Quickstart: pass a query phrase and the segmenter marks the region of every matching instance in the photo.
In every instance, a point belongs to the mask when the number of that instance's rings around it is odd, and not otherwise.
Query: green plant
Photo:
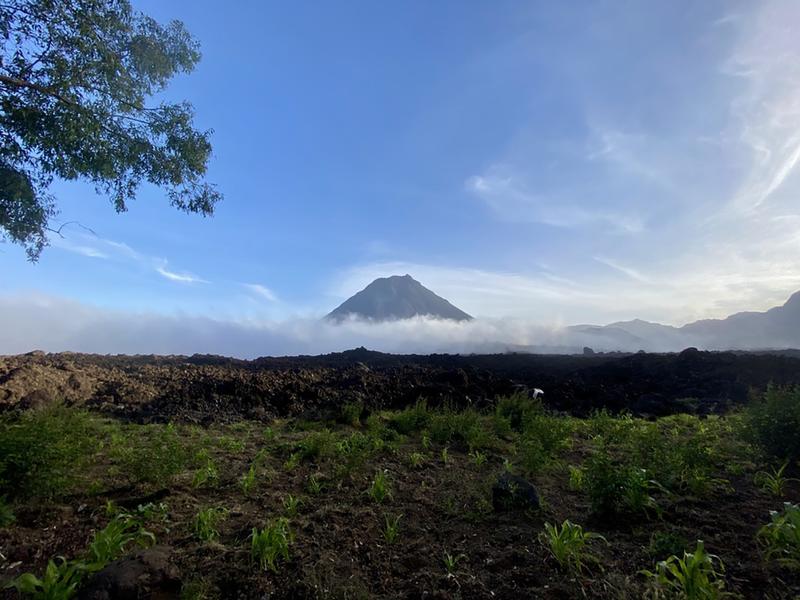
[[[425,460],[425,456],[419,452],[412,452],[409,456],[409,463],[412,468],[420,468],[423,464]]]
[[[347,403],[341,408],[340,421],[345,424],[355,427],[359,427],[362,414],[364,411],[364,406],[360,403]]]
[[[590,563],[599,565],[599,558],[591,552],[588,546],[593,540],[601,540],[607,544],[607,540],[602,535],[584,531],[581,526],[565,520],[561,526],[545,523],[545,531],[540,534],[540,538],[561,567],[580,572]]]
[[[140,521],[128,514],[123,513],[111,520],[105,528],[96,532],[88,551],[88,570],[100,570],[109,562],[114,560],[124,553],[131,544],[137,544],[141,546],[151,545],[155,543],[155,536],[150,532],[142,528]]]
[[[289,526],[289,521],[285,518],[279,518],[261,530],[253,528],[251,535],[251,556],[259,565],[261,569],[277,572],[278,559],[289,560],[289,546],[292,542],[292,536]]]
[[[368,491],[368,495],[377,503],[382,503],[387,497],[391,497],[391,492],[389,487],[388,474],[386,470],[378,470],[375,475]]]
[[[176,427],[172,423],[165,425],[156,424],[126,426],[122,431],[112,436],[109,454],[119,470],[135,482],[163,486],[168,485],[177,474],[185,470],[189,464],[192,453],[192,447],[182,439]]]
[[[757,539],[762,547],[767,560],[773,560],[785,566],[795,569],[800,569],[800,505],[786,502],[781,511],[770,511],[771,520],[758,531]]]
[[[256,482],[256,464],[251,464],[247,472],[241,477],[240,483],[243,493],[247,495],[254,489]]]
[[[754,483],[759,486],[763,490],[771,494],[776,497],[783,497],[786,484],[790,481],[797,481],[797,479],[784,477],[784,472],[788,465],[788,459],[777,469],[772,468],[772,472],[760,471],[755,474],[754,479]]]
[[[391,544],[395,542],[399,535],[399,522],[402,517],[402,515],[391,517],[388,514],[384,516],[385,524],[383,532],[384,538],[387,543]]]
[[[56,561],[50,560],[41,579],[30,573],[25,573],[10,582],[6,587],[15,589],[21,594],[27,594],[34,600],[68,600],[74,596],[83,575],[83,563],[68,562],[64,557],[59,557]]]
[[[650,478],[646,470],[612,460],[604,448],[587,460],[582,479],[582,484],[590,499],[593,513],[604,515],[646,513],[651,510],[660,515],[660,507],[651,492],[655,490],[665,491],[656,481]]]
[[[322,490],[322,484],[318,477],[314,475],[310,475],[308,479],[307,485],[307,489],[310,494],[315,495],[319,495]]]
[[[584,489],[584,470],[580,467],[569,465],[568,468],[569,475],[569,479],[568,484],[570,489],[574,491],[580,491]]]
[[[458,562],[467,557],[464,554],[452,555],[446,551],[444,551],[443,556],[443,561],[446,569],[449,575],[453,575],[457,566]]]
[[[800,456],[800,387],[781,387],[770,385],[761,396],[751,399],[743,413],[743,425],[746,438],[770,455],[780,459],[797,460]]]
[[[228,517],[228,510],[220,507],[209,507],[199,511],[195,517],[193,524],[193,530],[195,535],[202,541],[211,541],[219,537],[218,525]]]
[[[487,462],[487,455],[484,453],[476,450],[469,454],[475,465],[479,467],[483,465]]]
[[[398,413],[393,414],[389,419],[388,424],[393,429],[402,434],[407,435],[423,429],[427,426],[431,418],[431,414],[424,399],[419,399],[414,406],[410,406]]]
[[[289,457],[284,463],[284,469],[289,472],[295,469],[299,464],[301,460],[301,454],[298,452],[293,452]]]
[[[212,487],[216,486],[219,480],[218,470],[217,469],[216,464],[212,458],[208,457],[203,467],[202,467],[196,471],[193,480],[193,486],[197,488],[203,486]]]
[[[315,460],[333,455],[337,448],[336,437],[329,429],[310,433],[298,444],[297,451],[301,460]]]
[[[731,595],[724,591],[725,585],[724,576],[724,564],[718,556],[707,553],[702,541],[698,541],[695,551],[691,553],[684,552],[682,558],[672,554],[667,559],[657,563],[655,571],[643,570],[642,572],[651,582],[653,593],[656,598],[666,597],[671,598],[675,597],[687,600],[713,600]]]
[[[14,523],[16,519],[11,506],[7,501],[7,500],[4,496],[0,496],[0,528],[6,527]]]
[[[286,512],[289,517],[295,517],[302,502],[300,498],[296,497],[289,493],[282,503]]]
[[[448,464],[449,462],[449,451],[447,447],[443,447],[441,451],[441,459],[444,464]]]
[[[675,533],[669,531],[665,532],[657,531],[651,535],[647,553],[654,558],[673,555],[679,555],[685,552],[689,542],[683,537]]]
[[[429,450],[432,444],[430,436],[427,432],[423,432],[421,439],[421,444],[424,450]]]
[[[8,413],[0,416],[0,494],[14,500],[33,496],[50,497],[66,492],[82,477],[103,435],[103,431],[98,420],[86,411],[58,406],[50,406],[42,409],[15,414]]]
[[[535,400],[523,393],[516,393],[510,396],[499,398],[495,408],[495,415],[501,419],[505,420],[512,429],[518,432],[522,432],[524,420],[530,415],[543,413],[543,409],[539,400]]]
[[[263,440],[268,443],[274,441],[276,434],[273,428],[269,426],[263,428],[262,434]]]

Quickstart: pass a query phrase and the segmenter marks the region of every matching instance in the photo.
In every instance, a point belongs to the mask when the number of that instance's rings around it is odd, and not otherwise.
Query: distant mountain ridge
[[[422,316],[459,321],[473,320],[472,316],[456,307],[421,284],[407,274],[403,276],[394,276],[376,279],[365,288],[344,302],[325,317],[327,320],[340,321],[353,317],[377,321],[387,321],[405,319]]]
[[[800,292],[796,292],[782,305],[763,312],[740,312],[721,319],[706,319],[676,327],[640,320],[618,322],[603,326],[580,325],[567,328],[571,333],[579,335],[588,342],[593,336],[599,348],[620,349],[632,349],[638,344],[640,349],[655,351],[670,351],[692,346],[708,349],[721,350],[737,349],[752,350],[800,348]]]

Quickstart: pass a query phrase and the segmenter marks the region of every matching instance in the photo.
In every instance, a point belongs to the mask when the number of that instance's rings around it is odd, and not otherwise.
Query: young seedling
[[[210,487],[214,487],[218,483],[219,477],[217,467],[213,460],[209,457],[206,461],[205,465],[196,472],[193,481],[193,485],[197,488],[205,486]]]
[[[569,488],[574,491],[579,491],[583,490],[584,486],[584,473],[583,468],[572,465],[568,465],[569,477]]]
[[[759,471],[754,478],[754,483],[764,491],[778,498],[783,497],[786,485],[790,481],[798,481],[797,479],[784,477],[784,472],[788,465],[788,459],[777,470],[773,468],[771,473],[766,471]]]
[[[757,534],[757,539],[764,551],[765,558],[793,569],[800,569],[800,505],[786,502],[782,511],[770,511],[771,521],[760,529]]]
[[[382,503],[387,498],[392,496],[389,488],[388,475],[386,470],[381,471],[377,471],[368,491],[369,496],[377,503]]]
[[[251,556],[259,565],[262,570],[268,569],[276,573],[278,559],[289,560],[289,546],[292,542],[292,536],[289,526],[289,521],[285,518],[279,518],[260,531],[254,527],[251,534]]]
[[[412,468],[420,468],[423,464],[425,459],[424,455],[418,452],[414,452],[409,455],[409,462]]]
[[[732,595],[724,592],[725,584],[723,577],[724,571],[724,565],[719,557],[706,552],[702,541],[698,541],[696,549],[693,553],[684,552],[682,559],[673,554],[665,560],[657,563],[655,572],[646,570],[641,571],[651,582],[655,597],[671,597],[691,599],[716,599]]]
[[[479,467],[483,465],[487,462],[487,458],[486,454],[480,451],[476,450],[472,452],[469,455],[473,461],[475,465]]]
[[[295,517],[302,502],[300,498],[295,497],[290,493],[284,500],[283,504],[287,514],[290,517]]]
[[[256,481],[256,468],[255,464],[251,464],[248,470],[242,477],[240,483],[242,490],[245,495],[249,495],[255,487]]]
[[[322,484],[318,478],[314,475],[311,475],[308,480],[307,487],[308,492],[313,495],[319,495],[322,490]]]
[[[441,459],[444,464],[448,464],[449,462],[449,452],[447,447],[444,447],[441,451]]]
[[[599,558],[589,550],[588,544],[595,539],[608,543],[604,537],[598,534],[590,532],[585,532],[581,526],[565,520],[560,527],[546,522],[544,532],[540,534],[540,539],[544,543],[560,566],[581,573],[589,563],[599,565]]]
[[[462,559],[466,558],[465,554],[452,555],[446,551],[444,551],[443,560],[444,564],[449,576],[453,576],[457,566],[457,563]]]
[[[395,542],[399,535],[399,522],[402,516],[401,514],[391,518],[387,513],[385,516],[384,538],[387,543],[391,544]]]
[[[193,529],[196,536],[203,541],[211,541],[219,537],[218,525],[228,516],[228,510],[223,508],[209,507],[198,512],[193,523]]]

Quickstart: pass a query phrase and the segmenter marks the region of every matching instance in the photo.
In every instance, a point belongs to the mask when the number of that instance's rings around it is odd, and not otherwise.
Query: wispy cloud
[[[91,235],[84,233],[72,233],[68,236],[56,237],[53,241],[53,245],[60,249],[87,257],[109,260],[115,260],[123,264],[131,264],[151,270],[167,280],[182,284],[205,283],[210,283],[198,275],[185,271],[178,271],[168,268],[168,263],[166,259],[141,253],[125,243],[107,239],[96,235]]]
[[[625,275],[629,278],[635,281],[646,284],[652,284],[651,280],[643,275],[637,270],[619,263],[618,261],[608,258],[596,256],[592,258],[597,262],[609,267]]]
[[[243,283],[242,285],[252,293],[259,298],[273,303],[278,302],[278,298],[276,294],[266,286],[259,284]]]
[[[207,283],[209,282],[193,274],[186,272],[179,273],[170,271],[164,266],[157,266],[155,269],[158,274],[167,279],[172,281],[189,284],[198,283]]]
[[[610,210],[596,209],[592,210],[576,203],[571,203],[562,198],[538,194],[530,191],[509,175],[492,174],[491,169],[489,173],[469,177],[465,183],[466,189],[480,198],[499,218],[516,222],[535,222],[556,227],[571,228],[600,227],[612,232],[632,234],[642,232],[645,224],[637,215],[616,213]],[[501,170],[498,166],[492,170]]]

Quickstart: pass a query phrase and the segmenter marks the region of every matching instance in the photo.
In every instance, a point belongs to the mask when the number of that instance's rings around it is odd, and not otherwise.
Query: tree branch
[[[64,96],[55,89],[46,87],[36,83],[16,78],[3,75],[0,75],[0,83],[19,88],[25,88],[34,90],[57,99],[65,103],[77,107],[78,103]]]

